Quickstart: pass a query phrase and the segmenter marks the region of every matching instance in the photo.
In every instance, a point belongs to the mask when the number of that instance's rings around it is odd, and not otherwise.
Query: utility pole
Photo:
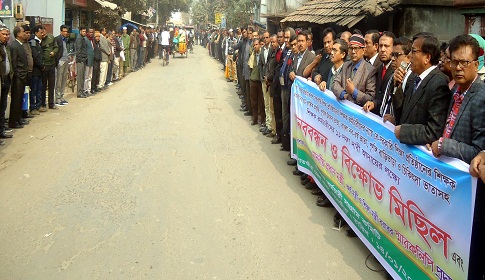
[[[159,24],[159,12],[158,8],[159,0],[155,0],[156,2],[156,25],[158,28]]]

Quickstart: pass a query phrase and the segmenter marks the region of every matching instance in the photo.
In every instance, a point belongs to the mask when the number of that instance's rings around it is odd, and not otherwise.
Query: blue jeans
[[[32,76],[30,87],[30,111],[35,110],[33,109],[37,110],[41,107],[42,103],[42,88],[43,90],[42,81],[42,76]]]

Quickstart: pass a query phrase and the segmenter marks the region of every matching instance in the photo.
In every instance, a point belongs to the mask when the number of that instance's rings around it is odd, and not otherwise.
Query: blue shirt
[[[358,63],[354,64],[352,64],[352,71],[358,72],[357,71],[364,60],[363,57]],[[358,91],[355,87],[354,90],[352,94],[352,97],[355,99],[357,99],[358,93]],[[344,99],[344,95],[346,94],[346,90],[344,90],[340,95],[340,99]]]

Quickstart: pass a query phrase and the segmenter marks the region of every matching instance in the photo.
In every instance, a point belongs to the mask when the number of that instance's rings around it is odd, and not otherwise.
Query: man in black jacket
[[[10,89],[11,81],[11,77],[13,73],[12,68],[11,60],[10,49],[7,43],[10,37],[10,32],[7,26],[0,24],[0,72],[1,82],[0,105],[0,138],[3,139],[8,138],[12,138],[12,135],[5,133],[5,115],[7,106],[8,94]],[[2,145],[2,140],[0,140],[0,145]]]
[[[9,121],[9,128],[22,128],[24,121],[22,118],[22,95],[24,92],[27,81],[28,67],[27,55],[22,45],[25,34],[23,28],[17,25],[14,29],[14,34],[15,40],[13,40],[10,46],[11,52],[13,75],[11,93],[11,99]]]
[[[417,76],[404,93],[404,101],[400,120],[396,119],[397,125],[394,130],[397,139],[402,143],[414,145],[420,145],[429,144],[437,140],[442,135],[447,115],[447,110],[452,96],[448,86],[448,77],[440,71],[437,67],[440,55],[439,42],[435,36],[431,34],[416,34],[413,39],[413,43],[411,53],[411,69]]]
[[[30,93],[30,112],[35,115],[38,112],[45,112],[48,110],[40,105],[42,105],[42,75],[45,68],[43,62],[43,52],[41,44],[42,39],[43,35],[43,30],[42,26],[38,25],[33,28],[34,34],[29,41],[30,46],[32,51],[32,56],[34,63],[32,74],[32,77],[30,85],[31,92]]]
[[[76,62],[77,84],[77,98],[85,98],[84,89],[84,82],[85,78],[84,75],[85,69],[85,65],[87,62],[87,47],[85,38],[86,34],[86,27],[80,27],[79,30],[80,31],[79,35],[76,39],[75,45],[76,55]]]

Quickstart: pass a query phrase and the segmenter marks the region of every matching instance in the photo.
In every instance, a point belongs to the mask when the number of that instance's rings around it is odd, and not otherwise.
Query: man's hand
[[[433,154],[436,158],[440,157],[441,153],[440,155],[440,152],[438,148],[438,145],[439,141],[437,140],[435,141],[431,144],[427,144],[428,150],[431,150]]]
[[[54,52],[52,50],[50,53],[50,57],[53,57],[54,56]]]
[[[395,135],[398,140],[400,139],[400,132],[401,126],[399,125],[400,126],[396,126],[394,132]]]
[[[395,125],[396,123],[395,124],[395,120],[394,116],[393,116],[389,114],[385,114],[383,120],[384,123],[388,121]]]
[[[482,181],[485,179],[485,176],[480,176],[481,174],[479,173],[484,173],[485,171],[485,166],[484,168],[485,162],[485,152],[481,152],[471,161],[469,169],[470,174],[474,177],[479,177],[483,180]]]
[[[327,82],[323,81],[319,84],[319,88],[321,91],[325,91],[326,89],[326,83]]]
[[[364,105],[363,107],[362,107],[365,112],[368,112],[373,110],[375,105],[373,101],[367,101]]]
[[[290,72],[289,75],[290,80],[293,80],[291,81],[295,80],[296,76],[294,72]]]
[[[322,82],[322,76],[319,74],[317,74],[314,78],[315,83],[318,85]]]
[[[322,56],[323,55],[320,54],[316,55],[312,63],[318,65],[320,62],[322,58]]]
[[[403,81],[406,73],[406,71],[400,67],[398,67],[394,72],[394,86],[396,86],[402,84]]]
[[[348,78],[346,82],[346,84],[345,88],[347,93],[351,95],[353,94],[355,88],[354,84],[350,78]]]

